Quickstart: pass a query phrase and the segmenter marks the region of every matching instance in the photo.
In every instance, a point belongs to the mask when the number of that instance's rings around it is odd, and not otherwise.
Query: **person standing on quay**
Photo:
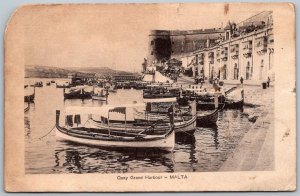
[[[268,77],[267,82],[267,87],[271,86],[270,85],[270,77]]]
[[[242,76],[240,79],[241,86],[243,87],[243,80],[244,80]]]

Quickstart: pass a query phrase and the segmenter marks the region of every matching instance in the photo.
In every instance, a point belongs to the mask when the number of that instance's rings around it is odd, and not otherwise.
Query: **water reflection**
[[[144,172],[145,168],[154,170],[158,172],[173,172],[174,163],[173,158],[173,153],[161,151],[153,150],[141,149],[130,150],[109,148],[100,148],[89,146],[82,146],[78,147],[78,144],[72,142],[59,140],[60,146],[55,151],[54,158],[55,156],[55,162],[54,171],[60,171],[65,170],[69,173],[88,173],[92,172],[107,173]]]

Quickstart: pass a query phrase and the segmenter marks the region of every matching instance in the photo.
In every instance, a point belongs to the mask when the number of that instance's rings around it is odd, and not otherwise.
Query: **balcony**
[[[230,49],[232,59],[234,59],[238,58],[239,52],[239,46],[240,45],[236,44],[232,46],[231,47],[231,51]]]
[[[248,47],[250,48],[244,48],[243,51],[243,56],[247,58],[251,57],[252,55],[252,47]]]
[[[258,39],[256,42],[256,48],[257,54],[261,55],[267,52],[268,42],[268,41],[267,37],[265,37]]]

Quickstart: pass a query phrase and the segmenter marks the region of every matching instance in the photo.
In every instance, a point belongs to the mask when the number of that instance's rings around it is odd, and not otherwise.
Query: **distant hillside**
[[[99,76],[111,76],[121,74],[132,74],[129,72],[117,70],[114,70],[107,67],[78,67],[62,68],[47,66],[28,65],[26,66],[25,67],[25,77],[34,78],[67,78],[69,73],[74,74],[85,75],[83,74],[91,75],[91,74]]]
[[[110,68],[106,67],[71,67],[73,68],[69,68],[75,71],[83,72],[88,73],[94,73],[104,75],[112,75],[127,74],[131,74],[133,73],[119,70],[114,70]]]

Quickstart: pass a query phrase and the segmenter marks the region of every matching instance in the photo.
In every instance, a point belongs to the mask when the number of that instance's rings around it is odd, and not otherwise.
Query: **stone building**
[[[167,60],[171,58],[175,58],[181,61],[184,67],[192,68],[194,77],[201,77],[208,81],[217,78],[227,83],[239,83],[241,76],[247,84],[260,84],[270,78],[273,82],[274,78],[273,66],[274,62],[274,47],[273,20],[271,11],[265,11],[251,17],[246,20],[236,24],[228,22],[227,26],[222,29],[196,30],[192,31],[164,31],[164,41],[161,41],[161,31],[153,31],[150,35],[149,52],[148,58],[150,62],[154,63]],[[162,49],[166,52],[161,53]]]

